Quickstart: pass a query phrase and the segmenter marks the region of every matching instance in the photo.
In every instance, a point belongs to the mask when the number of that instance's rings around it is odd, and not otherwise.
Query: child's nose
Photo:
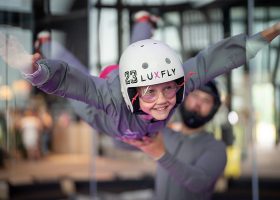
[[[167,100],[165,96],[164,96],[162,92],[158,92],[158,96],[159,94],[158,98],[157,103],[165,103]]]

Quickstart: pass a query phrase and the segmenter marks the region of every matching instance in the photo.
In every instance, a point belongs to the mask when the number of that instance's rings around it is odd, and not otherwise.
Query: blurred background
[[[121,200],[132,199],[149,199],[153,193],[154,183],[155,163],[142,153],[129,151],[121,149],[107,136],[94,130],[76,115],[71,106],[66,100],[55,96],[44,94],[22,79],[21,74],[9,68],[0,59],[0,199],[117,199]],[[49,33],[48,38],[60,44],[79,60],[81,65],[93,75],[97,75],[104,66],[117,63],[121,53],[129,43],[135,11],[145,10],[161,18],[154,33],[154,38],[165,42],[175,49],[181,56],[184,61],[204,48],[224,38],[241,33],[252,35],[277,22],[280,18],[280,1],[276,0],[110,0],[0,0],[0,30],[8,37],[12,35],[18,37],[26,49],[32,54],[39,47],[35,42],[39,33]],[[218,78],[219,89],[222,95],[223,105],[218,114],[208,128],[214,132],[216,137],[227,144],[228,162],[223,176],[217,183],[213,199],[280,199],[280,163],[279,159],[280,109],[280,80],[279,75],[280,38],[278,37],[246,65]],[[25,133],[28,128],[34,131],[33,135]]]

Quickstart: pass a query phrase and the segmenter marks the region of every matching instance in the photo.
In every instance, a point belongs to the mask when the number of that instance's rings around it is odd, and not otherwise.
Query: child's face
[[[140,107],[142,111],[148,114],[152,117],[157,120],[163,120],[167,118],[169,114],[169,113],[175,105],[176,103],[176,94],[179,88],[179,87],[174,81],[170,81],[165,83],[149,86],[140,87],[137,89],[139,94],[139,99]]]

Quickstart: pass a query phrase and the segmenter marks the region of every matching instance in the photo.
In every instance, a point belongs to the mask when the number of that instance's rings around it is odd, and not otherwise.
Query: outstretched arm
[[[75,99],[105,110],[107,105],[111,104],[110,92],[107,87],[106,81],[97,77],[94,77],[81,71],[69,66],[67,63],[61,61],[49,60],[40,60],[40,55],[36,53],[33,55],[28,53],[21,44],[15,37],[0,33],[0,57],[6,62],[8,66],[15,68],[22,72],[24,77],[28,80],[35,86],[47,93],[55,94],[59,96]]]
[[[280,34],[280,22],[277,23],[272,26],[267,28],[261,32],[260,33],[263,38],[269,42],[270,42]]]
[[[111,103],[111,97],[110,92],[105,80],[99,78],[86,73],[84,73],[62,61],[54,60],[43,59],[36,62],[38,65],[38,70],[31,74],[24,74],[24,77],[34,85],[43,91],[50,94],[54,94],[62,97],[67,98],[78,100],[86,103],[96,107],[103,110],[107,109],[105,107]]]
[[[250,37],[249,38],[246,43],[246,47],[247,59],[250,59],[254,57],[257,53],[260,50],[269,43],[280,34],[280,21],[272,26],[267,28],[264,30]]]
[[[277,23],[261,32],[254,35],[248,38],[245,34],[242,34],[225,39],[205,49],[198,54],[194,57],[188,60],[184,64],[184,70],[187,78],[190,78],[186,82],[186,93],[188,93],[199,87],[215,77],[228,72],[233,69],[241,66],[245,64],[247,60],[253,58],[261,49],[267,45],[276,37],[280,34],[279,27],[280,23]]]

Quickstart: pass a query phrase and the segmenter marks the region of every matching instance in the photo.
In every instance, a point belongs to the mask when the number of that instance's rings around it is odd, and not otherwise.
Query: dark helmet
[[[191,128],[197,128],[205,124],[211,120],[214,116],[218,110],[221,104],[220,95],[216,85],[215,81],[209,81],[207,83],[198,89],[209,94],[214,97],[214,104],[211,111],[210,112],[207,116],[201,116],[195,112],[191,111],[190,111],[186,108],[185,108],[184,104],[181,104],[180,109],[180,111],[182,119],[186,126],[190,127]]]
[[[221,101],[219,92],[217,88],[216,83],[213,79],[212,81],[210,81],[204,85],[200,88],[198,89],[205,92],[209,94],[214,97],[214,105],[212,109],[212,110],[209,115],[211,114],[211,118],[215,115],[219,108],[221,104]]]

